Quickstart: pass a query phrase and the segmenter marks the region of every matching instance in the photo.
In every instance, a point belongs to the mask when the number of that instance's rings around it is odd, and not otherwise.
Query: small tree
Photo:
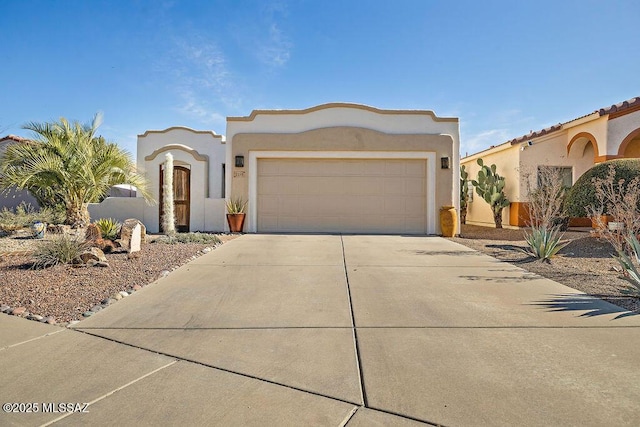
[[[460,169],[460,209],[461,223],[466,225],[466,219],[469,197],[469,191],[468,171],[467,173],[466,168],[463,164]]]
[[[24,128],[34,133],[34,139],[23,143],[10,145],[0,160],[0,190],[15,187],[19,189],[27,189],[52,203],[61,202],[66,208],[66,223],[77,227],[89,225],[90,219],[87,204],[99,202],[114,184],[132,184],[148,201],[152,201],[145,178],[136,172],[135,165],[130,154],[113,143],[107,142],[103,137],[95,135],[101,122],[101,115],[97,114],[91,123],[85,125],[62,118],[57,122],[47,123],[29,123]]]
[[[595,220],[602,237],[609,241],[619,253],[626,250],[626,237],[639,235],[640,231],[640,175],[628,181],[621,179],[616,180],[616,167],[611,163],[608,167],[608,175],[604,178],[593,178],[592,182],[595,190],[596,203],[587,207],[587,211]],[[605,212],[612,216],[615,223],[621,224],[621,226],[611,230],[603,221],[601,215]]]
[[[504,192],[505,182],[505,178],[496,173],[497,168],[495,164],[488,166],[484,165],[483,160],[478,158],[477,163],[481,168],[478,172],[477,179],[471,181],[478,195],[482,197],[490,206],[492,211],[496,228],[502,228],[502,210],[510,204]]]
[[[535,187],[532,182],[532,174],[528,173],[525,174],[525,179],[528,196],[528,204],[529,226],[536,226],[540,227],[551,228],[562,224],[564,213],[564,202],[566,195],[567,189],[563,184],[562,175],[559,168],[547,166],[539,166],[537,170],[536,179],[537,184]]]
[[[560,241],[563,235],[559,233],[563,223],[562,216],[566,189],[563,184],[561,171],[557,168],[548,166],[539,166],[536,175],[537,186],[533,187],[531,173],[525,174],[528,194],[529,231],[525,233],[525,239],[529,247],[528,252],[536,258],[547,262],[569,243]]]

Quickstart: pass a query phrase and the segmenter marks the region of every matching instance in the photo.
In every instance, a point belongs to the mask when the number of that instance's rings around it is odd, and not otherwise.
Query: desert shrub
[[[528,245],[528,253],[541,260],[541,261],[548,261],[570,242],[560,242],[562,237],[557,227],[553,227],[541,226],[543,227],[531,226],[531,232],[525,235],[525,239]]]
[[[57,224],[63,222],[65,217],[64,209],[58,207],[50,208],[44,208],[38,209],[29,204],[23,202],[14,209],[3,208],[0,212],[0,230],[5,231],[13,231],[27,227],[38,221],[50,224]]]
[[[66,234],[63,234],[51,240],[43,241],[37,248],[33,255],[34,261],[33,267],[37,269],[51,267],[60,264],[66,264],[70,263],[82,253],[88,246],[84,241]]]
[[[212,234],[196,232],[191,232],[187,233],[176,233],[172,235],[164,235],[157,238],[154,242],[166,244],[187,243],[210,244],[217,244],[221,243],[220,239],[216,235]]]
[[[538,227],[549,228],[561,226],[564,221],[564,207],[566,196],[567,188],[563,185],[562,174],[559,168],[547,166],[539,166],[535,174],[537,185],[533,185],[532,173],[528,173],[524,174],[528,197],[529,226]]]
[[[622,179],[616,180],[617,171],[614,165],[608,165],[607,174],[604,178],[594,178],[592,182],[595,189],[596,203],[587,207],[587,213],[595,219],[602,237],[609,241],[618,252],[623,251],[628,252],[630,248],[627,243],[627,236],[640,234],[640,174],[629,181]],[[604,225],[601,215],[605,212],[613,218],[613,222],[623,225],[613,230]]]
[[[622,179],[627,183],[631,182],[635,177],[640,176],[640,159],[616,159],[599,164],[594,166],[586,172],[579,178],[568,192],[565,206],[566,214],[572,217],[583,217],[591,215],[587,208],[590,206],[597,206],[599,202],[596,196],[596,192],[593,179],[605,179],[609,173],[609,165],[613,165],[615,172],[614,181],[617,182]],[[608,213],[605,205],[604,214]]]
[[[98,226],[101,232],[102,239],[116,240],[122,224],[116,220],[112,218],[101,218],[93,222]]]

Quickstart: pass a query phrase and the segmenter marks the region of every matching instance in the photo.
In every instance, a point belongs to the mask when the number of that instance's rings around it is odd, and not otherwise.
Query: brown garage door
[[[257,217],[257,231],[262,232],[323,232],[426,234],[426,160],[410,160],[316,159],[259,159],[258,164]]]

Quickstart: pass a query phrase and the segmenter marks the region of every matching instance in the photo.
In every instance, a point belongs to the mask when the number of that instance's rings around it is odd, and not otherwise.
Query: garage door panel
[[[422,177],[426,176],[426,162],[411,162],[409,163],[405,163],[405,172],[407,176]]]
[[[411,196],[424,197],[426,192],[425,185],[425,180],[418,178],[407,178],[405,181],[405,190],[403,194],[407,196]]]
[[[426,232],[426,160],[346,159],[258,159],[258,195],[257,230],[268,232],[302,232],[405,233],[422,234]]]

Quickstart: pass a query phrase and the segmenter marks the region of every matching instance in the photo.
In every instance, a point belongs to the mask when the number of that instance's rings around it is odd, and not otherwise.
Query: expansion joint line
[[[358,333],[355,322],[355,318],[353,309],[352,298],[347,267],[344,246],[343,235],[340,234],[344,271],[347,289],[348,300],[351,319],[351,323],[353,334],[356,362],[358,371],[361,395],[364,407],[368,407],[368,401],[365,386],[358,339]]]

